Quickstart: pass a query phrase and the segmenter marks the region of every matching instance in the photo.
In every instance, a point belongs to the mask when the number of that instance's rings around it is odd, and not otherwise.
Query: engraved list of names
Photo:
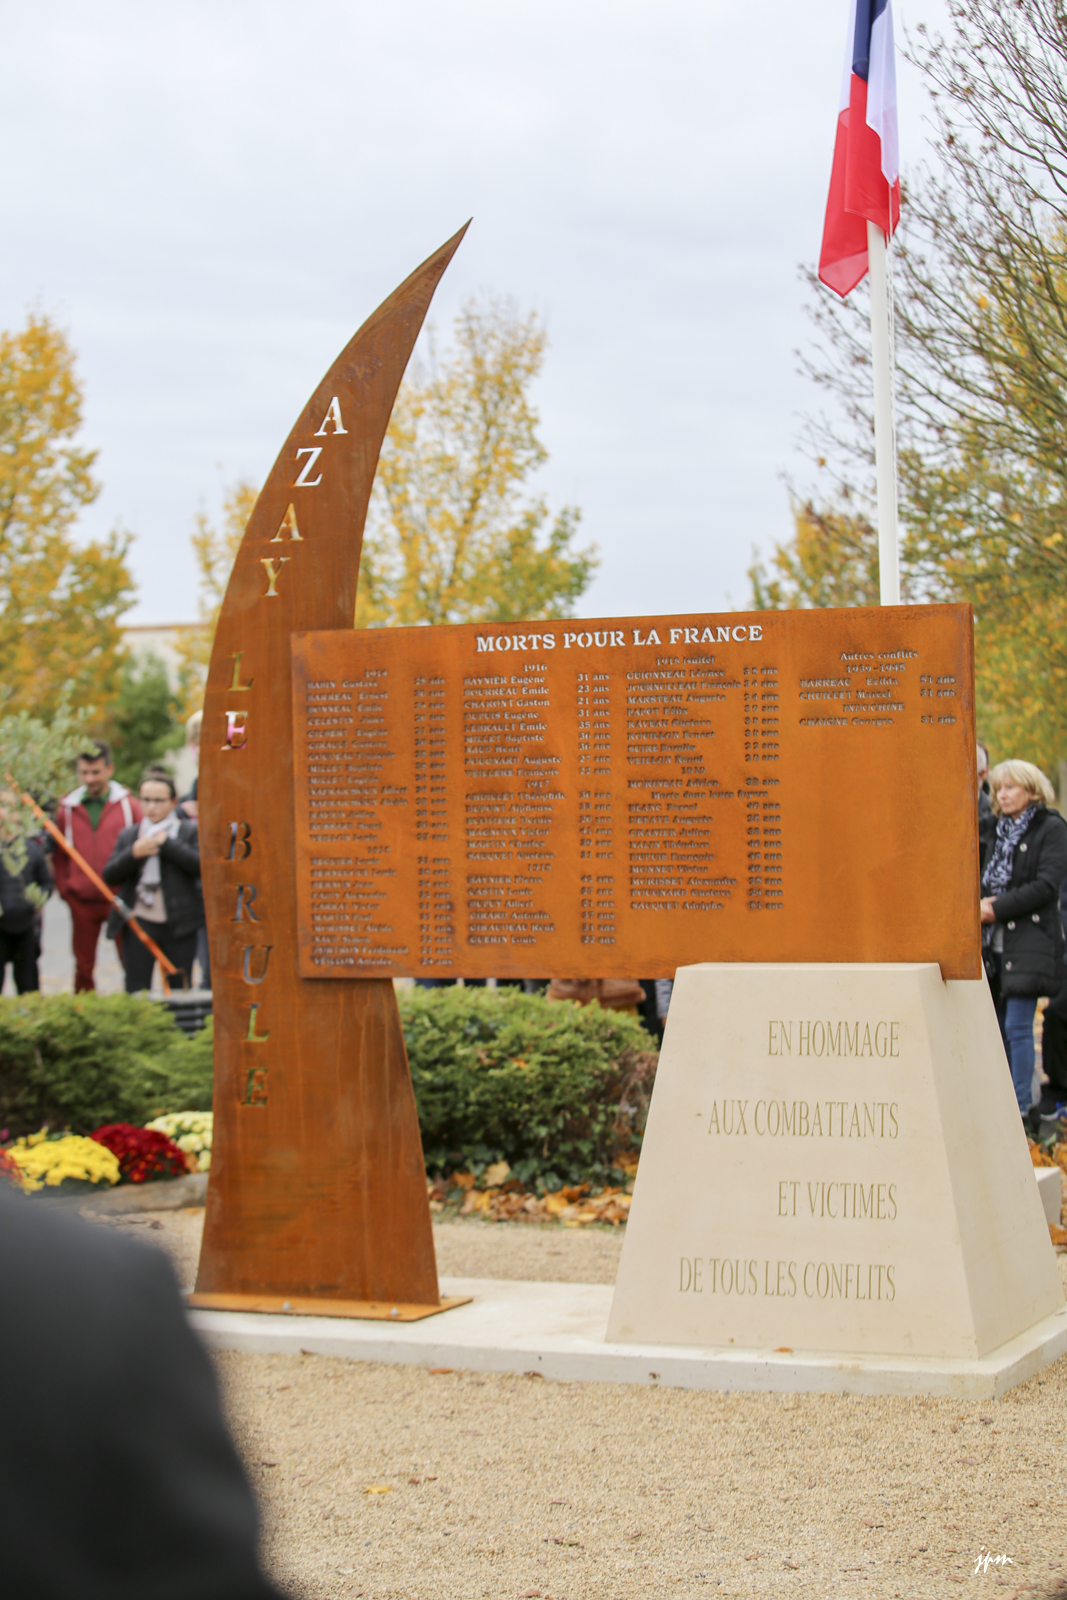
[[[813,612],[748,613],[327,632],[293,636],[296,787],[295,839],[303,977],[670,976],[679,965],[702,961],[939,961],[945,978],[978,976],[973,679],[970,611],[967,607],[926,606]]]

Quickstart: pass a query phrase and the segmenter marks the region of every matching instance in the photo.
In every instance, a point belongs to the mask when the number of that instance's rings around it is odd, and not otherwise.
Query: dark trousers
[[[196,954],[197,934],[195,930],[178,936],[173,933],[168,923],[145,922],[140,925],[168,959],[179,971],[168,980],[173,988],[191,988],[191,969]],[[125,929],[122,942],[122,953],[126,977],[126,992],[132,994],[150,989],[155,958],[130,929]]]
[[[414,981],[417,987],[430,989],[440,987],[456,986],[459,980],[449,979],[419,978]],[[469,979],[464,979],[465,987],[486,987],[486,979]]]
[[[7,966],[11,965],[14,982],[18,993],[37,992],[39,987],[38,964],[38,937],[36,927],[32,926],[21,932],[6,932],[0,928],[0,989],[3,985]]]
[[[1001,990],[1002,954],[986,949],[983,959],[1020,1113],[1025,1118],[1032,1105],[1032,1083],[1036,1058],[1033,1031],[1037,996],[1004,996]]]
[[[95,992],[94,973],[98,942],[101,929],[106,922],[110,911],[110,904],[103,900],[83,900],[73,896],[67,901],[72,919],[72,942],[75,966],[74,992]]]
[[[1067,1101],[1067,1020],[1052,1011],[1050,1006],[1044,1013],[1042,1044],[1042,1064],[1050,1082],[1052,1094],[1058,1104]]]

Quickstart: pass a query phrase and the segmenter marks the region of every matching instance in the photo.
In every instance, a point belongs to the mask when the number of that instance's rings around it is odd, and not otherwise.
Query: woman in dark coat
[[[121,830],[103,875],[109,885],[119,887],[119,896],[148,934],[178,970],[173,982],[188,988],[199,928],[204,924],[197,823],[176,815],[176,788],[168,774],[150,770],[142,780],[139,796],[145,816],[140,824]],[[154,957],[136,936],[128,932],[121,941],[128,994],[150,988]]]
[[[989,774],[997,822],[995,837],[986,840],[982,853],[981,920],[983,927],[983,957],[1009,1062],[1019,1109],[1024,1118],[1030,1109],[1034,1063],[1033,1026],[1037,997],[1057,994],[1063,980],[1064,933],[1059,914],[1059,888],[1067,872],[1067,822],[1050,806],[1055,794],[1047,777],[1035,766],[1019,759],[1001,763]]]

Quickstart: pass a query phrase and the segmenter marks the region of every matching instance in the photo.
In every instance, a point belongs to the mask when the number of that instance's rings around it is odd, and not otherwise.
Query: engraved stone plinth
[[[981,981],[943,981],[936,965],[691,965],[678,973],[607,1333],[610,1342],[960,1358],[981,1358],[1062,1308],[1064,1299],[987,986]]]

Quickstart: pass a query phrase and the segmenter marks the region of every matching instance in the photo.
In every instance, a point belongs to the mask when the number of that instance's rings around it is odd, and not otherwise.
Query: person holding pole
[[[19,802],[30,810],[61,852],[70,855],[72,861],[110,907],[112,912],[128,933],[142,943],[161,968],[165,992],[169,993],[168,978],[176,975],[177,970],[169,959],[142,927],[135,916],[105,882],[92,866],[63,834],[28,792],[21,790],[9,769],[5,775],[6,782],[11,786],[11,792]]]
[[[900,604],[895,441],[893,411],[892,314],[887,247],[901,215],[894,45],[891,0],[851,0],[837,131],[818,273],[820,280],[844,299],[869,271],[870,286],[879,559],[880,604]]]
[[[94,972],[99,935],[112,907],[83,867],[83,861],[99,876],[109,858],[121,830],[140,823],[143,814],[139,802],[115,778],[110,746],[103,740],[94,742],[78,755],[74,764],[79,785],[60,801],[55,822],[68,849],[59,848],[52,859],[56,890],[69,907],[72,920],[72,940],[75,963],[74,993],[95,991]]]

